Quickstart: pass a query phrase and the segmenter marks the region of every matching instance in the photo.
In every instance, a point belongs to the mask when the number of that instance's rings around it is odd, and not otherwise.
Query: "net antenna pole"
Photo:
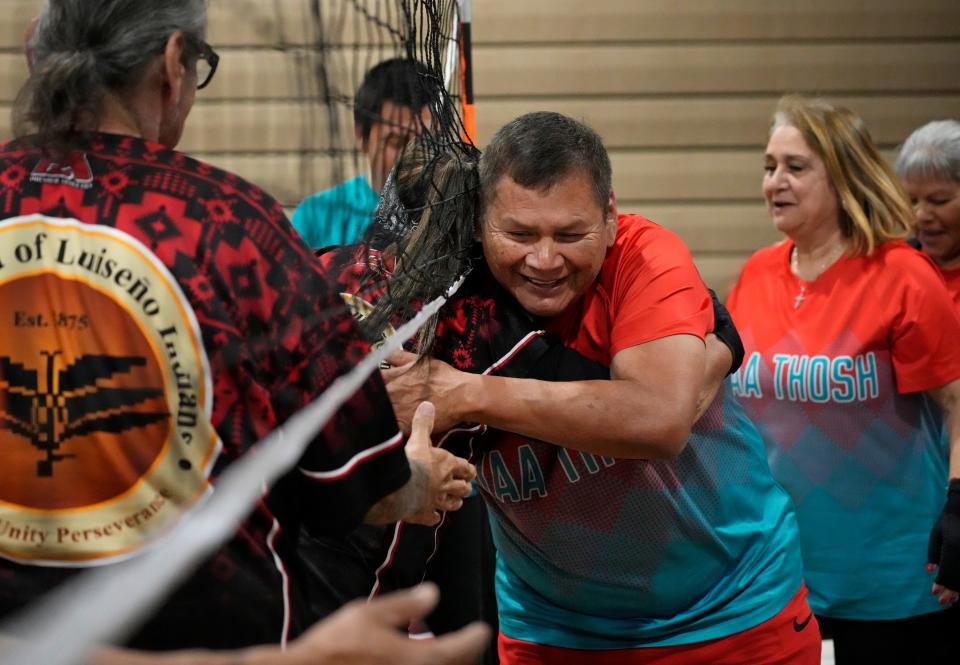
[[[465,141],[475,145],[476,135],[476,122],[473,87],[472,54],[472,0],[457,0],[459,11],[459,37],[458,41],[460,65],[460,90],[464,136]]]
[[[453,89],[454,77],[458,62],[457,54],[458,52],[458,28],[460,20],[459,11],[454,10],[450,14],[451,26],[448,39],[446,56],[444,59],[444,70],[443,77],[445,90],[449,91]]]
[[[454,78],[459,68],[459,93],[461,106],[464,142],[475,144],[476,128],[472,83],[471,24],[471,0],[456,0],[456,8],[451,14],[451,27],[444,67],[444,84],[447,91],[454,90]]]

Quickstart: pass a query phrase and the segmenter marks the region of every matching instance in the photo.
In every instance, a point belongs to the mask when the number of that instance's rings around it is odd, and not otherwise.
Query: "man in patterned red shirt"
[[[197,90],[209,83],[219,58],[203,40],[206,18],[203,0],[64,0],[47,5],[30,43],[31,75],[20,95],[15,115],[19,138],[0,150],[0,450],[6,479],[0,489],[0,616],[10,615],[84,567],[105,565],[134,556],[171,529],[214,488],[221,472],[369,352],[340,301],[273,199],[242,179],[174,151]],[[428,445],[431,417],[426,411],[416,441],[405,448],[382,384],[374,375],[317,436],[295,468],[266,493],[233,539],[203,565],[129,642],[147,649],[226,648],[288,641],[306,628],[294,546],[301,523],[318,532],[342,533],[362,522],[436,521],[436,511],[458,508],[474,472],[468,464]],[[432,645],[394,644],[392,627],[429,608],[429,591],[339,615],[303,643],[317,647],[318,635],[358,633],[327,655],[388,653],[447,662],[479,648],[484,632],[476,628]]]

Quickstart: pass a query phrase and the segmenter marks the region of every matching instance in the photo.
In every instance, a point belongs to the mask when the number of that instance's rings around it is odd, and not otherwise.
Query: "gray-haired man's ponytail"
[[[143,79],[151,62],[160,54],[169,36],[178,31],[197,38],[203,38],[206,22],[206,0],[49,0],[31,38],[32,66],[31,75],[18,94],[13,111],[13,126],[16,135],[36,134],[36,141],[48,151],[59,152],[69,150],[85,132],[96,129],[102,110],[102,101],[106,90],[121,94],[134,90]]]

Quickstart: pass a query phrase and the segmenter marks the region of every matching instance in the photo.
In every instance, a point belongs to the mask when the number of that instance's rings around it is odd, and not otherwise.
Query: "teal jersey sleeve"
[[[378,194],[372,189],[364,176],[358,176],[335,187],[309,196],[294,211],[291,221],[294,227],[308,246],[316,249],[336,245],[342,245],[354,243],[360,238],[372,220],[379,198]]]

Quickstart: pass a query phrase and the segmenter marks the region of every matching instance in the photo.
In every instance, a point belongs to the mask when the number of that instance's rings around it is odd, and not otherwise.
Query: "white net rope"
[[[320,396],[255,445],[249,452],[226,470],[217,480],[213,494],[166,535],[138,557],[107,567],[91,570],[75,577],[34,606],[0,628],[0,635],[16,635],[17,639],[0,647],[0,665],[73,665],[82,663],[96,646],[120,641],[208,556],[232,535],[266,490],[297,463],[314,437],[389,355],[403,347],[464,283],[462,277],[442,296],[427,305],[347,373],[336,379]]]

